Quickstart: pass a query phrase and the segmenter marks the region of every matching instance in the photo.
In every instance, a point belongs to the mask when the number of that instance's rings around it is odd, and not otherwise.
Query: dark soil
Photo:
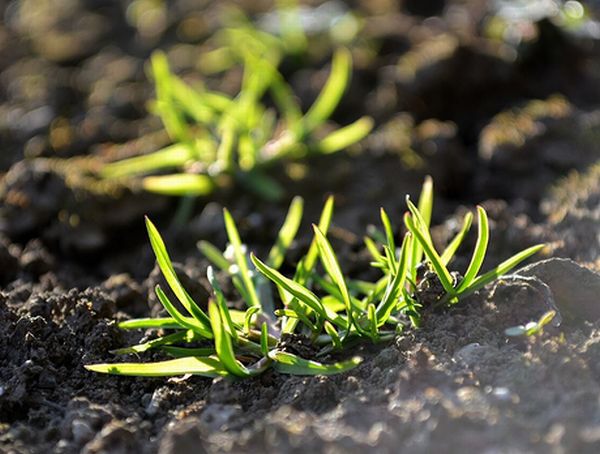
[[[435,179],[434,237],[441,245],[457,231],[463,214],[480,202],[489,213],[492,236],[486,268],[539,241],[549,244],[538,258],[567,257],[591,271],[580,281],[576,264],[565,267],[565,281],[595,286],[600,276],[600,43],[592,25],[570,32],[553,18],[533,18],[510,29],[524,33],[518,41],[491,39],[490,25],[497,12],[490,1],[353,1],[345,4],[364,18],[364,29],[352,45],[356,64],[352,86],[333,119],[343,125],[367,113],[376,119],[376,130],[362,145],[343,153],[270,169],[271,175],[284,183],[288,194],[280,203],[263,202],[237,186],[196,202],[190,220],[183,227],[172,223],[179,201],[90,181],[85,172],[98,159],[153,150],[167,141],[158,119],[148,113],[145,104],[154,94],[143,67],[153,49],[164,49],[178,72],[190,79],[203,77],[210,86],[234,93],[241,74],[234,70],[222,77],[198,75],[197,59],[209,45],[223,2],[170,1],[166,8],[135,16],[133,5],[147,9],[153,2],[117,0],[0,0],[3,16],[0,33],[0,453],[368,452],[600,452],[600,311],[589,301],[575,310],[563,302],[590,289],[560,290],[540,273],[502,279],[447,311],[428,311],[421,330],[409,331],[390,344],[357,346],[365,361],[355,370],[333,377],[293,377],[270,372],[252,380],[150,379],[104,376],[85,371],[83,364],[114,360],[110,352],[153,334],[119,331],[114,321],[159,314],[161,308],[151,290],[160,278],[144,233],[143,213],[156,220],[177,263],[176,269],[199,304],[206,304],[205,261],[194,246],[200,238],[225,246],[221,207],[228,206],[239,223],[242,237],[260,256],[272,241],[292,194],[306,198],[306,224],[290,253],[290,265],[309,243],[309,222],[315,220],[327,193],[336,195],[336,213],[330,235],[347,274],[360,278],[370,271],[361,238],[369,224],[378,222],[378,206],[384,206],[399,226],[407,193],[415,197],[426,173]],[[316,37],[314,47],[300,60],[284,61],[283,70],[304,105],[310,105],[324,79],[332,45],[327,37]],[[561,313],[542,335],[525,339],[507,338],[504,329],[537,319],[553,306]],[[235,3],[257,18],[270,7],[270,2],[246,0]],[[470,235],[452,266],[464,271],[476,238]],[[589,2],[590,18],[598,17],[598,4]]]

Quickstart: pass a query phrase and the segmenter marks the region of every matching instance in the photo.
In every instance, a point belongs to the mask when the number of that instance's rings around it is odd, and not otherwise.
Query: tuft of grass
[[[283,190],[276,181],[266,176],[265,169],[277,161],[301,159],[309,155],[335,153],[361,141],[373,129],[373,120],[369,117],[362,117],[353,123],[323,135],[320,131],[338,106],[350,80],[352,67],[352,58],[349,50],[341,47],[334,52],[329,77],[313,105],[303,113],[291,89],[277,68],[280,59],[271,55],[266,33],[248,29],[243,32],[228,30],[236,39],[231,38],[231,51],[243,65],[243,77],[239,94],[234,97],[200,86],[192,87],[171,72],[166,55],[156,51],[151,58],[151,68],[156,90],[156,99],[153,105],[154,112],[159,115],[172,144],[155,152],[105,164],[99,171],[100,178],[118,180],[125,183],[141,178],[143,188],[152,192],[175,196],[204,196],[232,179],[262,197],[273,200],[281,197]],[[272,100],[273,107],[267,104],[266,99]]]
[[[296,264],[286,263],[286,253],[294,241],[302,221],[303,201],[298,197],[294,198],[274,244],[265,260],[261,260],[243,244],[233,217],[226,209],[223,213],[229,244],[223,252],[209,242],[202,241],[197,245],[211,264],[206,274],[213,292],[206,309],[192,299],[180,283],[160,234],[148,218],[146,223],[151,245],[160,269],[177,300],[177,307],[158,285],[155,292],[170,317],[130,320],[119,324],[120,328],[160,330],[161,335],[145,343],[113,351],[114,354],[141,353],[151,350],[160,350],[174,359],[152,363],[114,363],[87,365],[90,371],[122,375],[159,376],[190,374],[206,376],[251,377],[272,368],[282,373],[301,375],[334,374],[349,370],[362,362],[358,356],[338,362],[317,362],[315,358],[322,358],[335,352],[347,358],[349,347],[359,341],[378,343],[391,340],[402,330],[421,326],[424,312],[442,306],[449,307],[491,282],[540,250],[544,245],[530,247],[484,273],[480,273],[489,241],[489,228],[485,209],[477,207],[478,224],[476,244],[468,267],[461,275],[447,268],[471,226],[472,214],[467,215],[459,232],[441,253],[436,250],[429,228],[433,206],[433,182],[428,178],[425,183],[417,207],[407,198],[408,210],[404,217],[405,233],[397,243],[391,219],[383,208],[380,213],[384,233],[374,229],[364,242],[373,259],[372,264],[382,275],[371,283],[347,277],[327,235],[333,212],[333,199],[329,198],[325,204],[318,225],[313,225],[313,239],[304,256]],[[299,335],[314,346],[314,358],[302,358],[288,350],[289,341]],[[224,278],[230,280],[245,305],[245,310],[236,309],[228,302],[220,284]],[[520,328],[519,334],[538,333],[554,314],[546,314],[540,321]],[[437,280],[437,293],[424,292],[423,288]],[[282,273],[284,263],[293,273]]]

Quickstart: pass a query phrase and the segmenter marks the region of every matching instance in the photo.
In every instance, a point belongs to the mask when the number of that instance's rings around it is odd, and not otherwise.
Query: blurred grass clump
[[[234,96],[208,88],[202,83],[191,86],[173,73],[165,53],[156,50],[151,59],[151,71],[156,90],[156,99],[152,104],[152,111],[160,117],[172,144],[157,151],[105,164],[99,171],[100,177],[129,184],[140,177],[144,189],[156,193],[179,196],[207,196],[218,187],[230,184],[232,179],[257,195],[270,200],[278,199],[284,193],[279,184],[263,170],[277,161],[302,159],[312,154],[331,154],[355,144],[368,135],[374,125],[372,119],[365,116],[344,127],[324,133],[322,128],[338,106],[348,86],[352,70],[352,56],[348,49],[341,47],[334,51],[329,77],[311,107],[305,113],[279,69],[283,56],[303,54],[308,44],[299,10],[292,2],[280,1],[279,6],[279,34],[267,33],[242,17],[217,32],[213,37],[218,46],[200,56],[200,65],[204,74],[219,73],[241,64],[243,74],[238,94]]]

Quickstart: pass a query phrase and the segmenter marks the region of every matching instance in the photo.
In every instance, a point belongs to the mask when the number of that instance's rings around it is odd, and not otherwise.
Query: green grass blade
[[[209,328],[200,323],[197,319],[183,316],[172,303],[168,298],[159,285],[155,286],[155,292],[159,300],[163,306],[171,316],[180,326],[180,328],[184,328],[192,330],[195,332],[208,339],[212,339],[213,337],[212,333]]]
[[[341,128],[331,133],[324,138],[320,140],[316,147],[317,151],[324,154],[332,154],[342,150],[364,139],[371,131],[374,125],[374,120],[370,117],[364,116],[351,124]]]
[[[342,343],[339,334],[336,329],[332,324],[327,321],[325,321],[324,326],[324,328],[326,332],[331,338],[334,348],[338,349],[342,349]]]
[[[478,236],[473,255],[462,281],[457,288],[457,292],[459,293],[470,286],[470,285],[476,277],[484,260],[489,240],[489,228],[487,215],[483,207],[479,206],[477,207],[478,215]]]
[[[185,290],[181,284],[176,274],[162,238],[153,223],[146,217],[146,225],[152,248],[156,257],[157,262],[161,271],[167,282],[179,301],[184,307],[198,322],[204,328],[207,333],[210,333],[210,323],[207,315],[202,311]]]
[[[389,217],[382,207],[380,210],[380,215],[382,223],[383,224],[386,237],[386,242],[389,249],[392,254],[391,260],[393,259],[395,265],[395,249],[396,249],[394,237],[393,230]]]
[[[433,181],[430,176],[426,176],[425,180],[422,187],[418,203],[418,209],[408,201],[409,208],[417,220],[415,224],[417,225],[422,232],[427,233],[426,237],[433,248],[433,244],[429,236],[429,230],[433,207]],[[423,249],[418,241],[413,243],[413,248],[411,260],[411,277],[413,281],[416,279],[416,267],[421,262],[423,255]]]
[[[379,326],[383,325],[389,318],[392,312],[395,307],[407,276],[408,262],[408,258],[412,252],[410,246],[412,243],[410,235],[407,233],[404,238],[401,246],[400,255],[400,259],[397,268],[393,274],[393,278],[387,286],[385,293],[380,303],[377,308],[377,321]]]
[[[238,230],[232,217],[228,210],[223,209],[225,225],[229,241],[233,248],[234,252],[235,261],[238,267],[241,280],[248,297],[246,303],[250,306],[262,307],[257,295],[255,287],[250,274],[246,257],[242,249],[242,245]]]
[[[259,311],[260,313],[260,307],[254,306],[248,308],[245,312],[244,323],[244,330],[247,335],[250,332],[253,318]]]
[[[217,167],[222,171],[231,171],[234,167],[234,148],[236,140],[236,136],[237,130],[235,122],[231,116],[225,116],[219,128],[219,132],[221,139],[217,151]]]
[[[204,196],[212,193],[215,187],[213,180],[210,176],[201,174],[175,173],[177,174],[143,177],[142,184],[143,188],[148,191],[163,195],[180,196],[190,195],[195,196]]]
[[[538,252],[546,246],[545,244],[538,244],[522,251],[503,262],[493,269],[473,280],[469,287],[462,290],[458,296],[465,296],[484,287],[486,285],[492,282],[512,269],[526,259]]]
[[[246,172],[255,167],[257,158],[258,147],[252,134],[248,131],[240,132],[238,140],[238,166],[242,172]]]
[[[272,74],[271,84],[269,88],[273,97],[274,102],[282,113],[289,127],[290,126],[296,124],[302,117],[302,113],[300,108],[289,85],[285,81],[283,77],[275,67],[268,64],[269,70]]]
[[[321,262],[327,273],[339,290],[348,311],[350,312],[352,308],[349,291],[348,291],[345,280],[336,256],[331,245],[327,239],[317,226],[313,224],[313,228],[319,251]]]
[[[250,376],[250,372],[236,358],[230,336],[224,328],[224,323],[219,306],[215,303],[209,301],[209,315],[212,329],[214,334],[215,348],[218,357],[224,368],[230,373],[236,376],[242,377],[246,377]]]
[[[141,353],[156,348],[185,340],[188,340],[193,337],[193,331],[181,331],[175,333],[160,337],[144,343],[135,345],[128,347],[112,350],[111,353],[119,355],[126,354]]]
[[[274,361],[273,368],[279,372],[284,374],[299,375],[331,375],[345,372],[359,365],[363,360],[359,357],[355,357],[349,360],[330,364],[324,364],[314,361],[304,359],[289,353],[278,351],[270,352],[270,358]]]
[[[283,288],[287,292],[308,306],[317,313],[326,319],[327,315],[325,309],[318,297],[308,289],[302,285],[284,276],[276,270],[268,266],[255,256],[252,253],[251,259],[258,271],[278,286]]]
[[[313,224],[313,228],[319,251],[319,255],[321,262],[327,273],[340,292],[345,305],[349,322],[355,325],[358,332],[362,334],[367,334],[354,319],[354,313],[357,308],[355,306],[350,295],[342,272],[334,251],[327,239],[317,226]]]
[[[171,75],[171,93],[173,98],[187,114],[196,122],[203,125],[213,123],[217,117],[218,112],[211,105],[207,103],[203,92],[199,92],[188,85],[178,77]]]
[[[349,82],[352,64],[352,57],[350,51],[344,48],[341,48],[335,52],[333,57],[330,75],[324,87],[316,100],[304,117],[303,121],[305,133],[309,133],[329,118],[339,103],[342,96]]]
[[[377,341],[378,337],[378,326],[376,312],[376,308],[374,304],[370,303],[367,307],[367,317],[369,324],[370,337],[373,341]]]
[[[224,326],[229,336],[236,342],[238,341],[237,329],[232,320],[232,318],[226,303],[225,297],[215,276],[213,268],[210,265],[207,269],[207,277],[215,295],[216,302],[221,312],[221,318]]]
[[[376,263],[383,264],[386,262],[385,259],[381,253],[380,253],[376,244],[370,237],[365,236],[364,238],[364,242],[367,249]]]
[[[441,260],[437,252],[424,235],[422,231],[415,226],[412,216],[407,212],[404,217],[405,224],[406,226],[413,236],[421,246],[434,269],[443,287],[447,293],[452,294],[454,293],[453,284],[452,286],[453,280],[448,270]],[[428,233],[425,235],[429,236]]]
[[[318,225],[318,229],[326,235],[330,226],[333,214],[334,204],[334,200],[333,196],[329,196],[327,199],[320,216],[320,219]],[[316,239],[313,239],[304,260],[304,271],[307,273],[311,273],[316,263],[318,256],[318,245]]]
[[[121,178],[144,174],[168,168],[180,167],[193,158],[194,154],[189,146],[183,143],[177,143],[152,153],[121,160],[104,165],[100,172],[101,177],[106,178]]]
[[[153,377],[176,376],[191,374],[212,377],[223,376],[227,375],[227,371],[216,357],[186,357],[172,360],[150,363],[124,363],[102,364],[84,365],[86,369],[94,372],[118,375]]]
[[[292,313],[293,311],[293,315],[285,315],[290,319],[294,319],[298,320],[304,324],[310,331],[317,334],[320,330],[317,326],[310,318],[308,314],[309,310],[305,309],[307,308],[301,304],[298,299],[292,299],[287,306]]]
[[[197,243],[197,247],[201,252],[213,265],[217,267],[223,271],[228,272],[231,264],[224,256],[220,250],[211,243],[207,241],[202,240]]]
[[[426,176],[420,195],[418,203],[418,209],[421,214],[426,226],[428,227],[430,226],[433,208],[433,181],[430,176]]]
[[[446,265],[451,261],[464,239],[471,226],[473,217],[472,213],[469,212],[465,217],[461,229],[457,235],[451,241],[443,252],[441,256],[441,261]]]
[[[279,269],[284,260],[285,254],[295,237],[300,226],[303,212],[303,199],[297,196],[293,198],[291,203],[285,220],[278,234],[276,242],[270,252],[267,260],[267,264],[274,269]]]
[[[266,322],[263,322],[261,326],[261,336],[260,340],[261,350],[263,356],[268,357],[269,352],[268,331],[268,327]]]
[[[181,325],[172,317],[164,317],[160,318],[145,318],[133,319],[121,322],[117,326],[121,329],[128,329],[126,330],[135,329],[180,329]]]
[[[173,141],[188,142],[190,138],[189,128],[185,121],[183,114],[176,108],[172,98],[172,76],[166,55],[160,51],[155,51],[151,58],[151,66],[156,89],[157,99],[156,105],[162,121],[167,132]]]

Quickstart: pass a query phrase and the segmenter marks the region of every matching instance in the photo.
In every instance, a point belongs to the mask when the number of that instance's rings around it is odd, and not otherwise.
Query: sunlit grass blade
[[[318,226],[319,231],[326,235],[330,227],[334,206],[334,200],[333,196],[329,196],[322,210]],[[304,260],[304,271],[307,273],[311,273],[318,257],[319,250],[316,238],[313,239]]]
[[[334,251],[326,237],[315,224],[313,228],[319,251],[321,262],[327,273],[339,290],[348,311],[351,312],[351,306],[350,295],[341,269]]]
[[[395,249],[396,249],[394,237],[393,230],[389,217],[382,207],[380,210],[380,216],[384,229],[386,237],[387,246],[392,254],[393,263],[395,264]]]
[[[418,203],[418,210],[421,215],[426,226],[428,227],[430,226],[433,208],[433,181],[430,176],[426,176],[422,187]]]
[[[291,315],[286,311],[285,315],[291,320],[296,320],[302,322],[311,332],[315,333],[319,332],[319,328],[311,319],[308,313],[311,309],[308,309],[303,305],[299,302],[300,300],[294,298],[287,304],[288,310],[293,313]]]
[[[424,233],[415,226],[412,216],[407,212],[404,217],[405,224],[408,229],[416,240],[421,246],[434,269],[444,289],[448,293],[454,293],[452,276],[446,267],[442,262],[437,252],[433,246],[424,235]]]
[[[147,191],[165,195],[178,196],[190,195],[197,196],[202,196],[210,194],[214,190],[215,186],[213,180],[210,176],[201,174],[176,173],[167,175],[153,176],[144,177],[142,181],[142,186]]]
[[[479,206],[477,207],[478,215],[478,235],[472,258],[462,280],[457,289],[457,293],[459,293],[470,286],[470,285],[476,277],[483,263],[487,249],[489,238],[489,228],[487,215],[483,207]]]
[[[524,250],[508,259],[489,271],[473,280],[469,287],[464,289],[460,292],[459,296],[465,296],[484,287],[486,285],[492,282],[512,269],[520,263],[541,250],[547,245],[543,244],[539,244]]]
[[[176,333],[171,334],[154,339],[144,343],[135,345],[128,347],[112,350],[111,353],[120,355],[121,354],[126,354],[141,353],[156,348],[178,342],[191,340],[193,337],[193,331],[181,331]]]
[[[166,55],[162,51],[157,51],[152,54],[151,63],[152,71],[155,83],[157,98],[156,105],[166,130],[172,140],[176,140],[187,143],[190,139],[189,128],[185,121],[183,114],[177,109],[172,101],[172,84],[171,73]]]
[[[352,145],[364,139],[371,131],[374,125],[373,118],[364,116],[351,124],[341,128],[331,133],[324,138],[320,140],[316,147],[319,152],[325,154],[331,154],[343,150]]]
[[[329,78],[315,102],[303,118],[304,132],[309,133],[329,118],[337,106],[348,84],[350,76],[352,63],[352,57],[350,51],[344,48],[340,48],[334,54]]]
[[[418,207],[416,207],[409,201],[407,201],[409,208],[415,217],[416,221],[415,224],[423,233],[424,237],[428,240],[433,248],[433,244],[428,233],[431,221],[433,206],[433,181],[430,176],[426,176],[418,201]],[[423,255],[423,249],[420,243],[417,240],[413,245],[410,269],[412,270],[411,277],[413,281],[416,279],[416,267],[421,262]]]
[[[248,308],[245,312],[244,321],[244,331],[247,335],[249,333],[252,327],[253,320],[254,316],[260,312],[260,307],[256,306],[253,306]]]
[[[274,101],[282,113],[288,125],[296,124],[302,117],[302,113],[300,108],[289,85],[285,81],[283,77],[276,68],[269,64],[272,75],[270,90]]]
[[[473,217],[472,213],[469,212],[465,217],[461,229],[457,235],[451,241],[443,252],[441,256],[441,260],[443,264],[447,265],[451,261],[464,239],[471,226]]]
[[[261,307],[252,278],[251,278],[245,253],[242,248],[242,245],[238,230],[232,217],[228,210],[223,209],[225,225],[229,241],[233,248],[235,260],[239,270],[239,275],[248,297],[247,305],[254,306]]]
[[[186,357],[172,360],[149,363],[128,363],[96,364],[83,366],[88,370],[100,373],[119,375],[152,377],[177,376],[190,374],[208,377],[227,376],[227,371],[216,357]]]
[[[321,300],[322,304],[329,310],[333,312],[338,313],[345,311],[345,305],[341,299],[335,296],[329,295],[325,295]]]
[[[187,144],[181,143],[177,143],[155,152],[122,160],[106,164],[101,168],[100,175],[104,178],[118,178],[134,176],[168,168],[172,168],[182,166],[191,159],[194,155],[191,149]]]
[[[408,258],[412,252],[411,247],[412,243],[410,235],[407,233],[404,237],[400,251],[400,259],[396,270],[392,272],[393,279],[388,284],[383,298],[377,308],[377,318],[378,326],[383,325],[389,318],[397,303],[407,275],[408,263]]]
[[[303,212],[303,199],[297,196],[293,198],[283,225],[279,231],[275,245],[272,247],[267,260],[267,264],[274,269],[279,269],[284,260],[285,254],[295,237],[300,226]]]
[[[263,355],[263,356],[268,357],[269,351],[269,346],[268,337],[269,339],[268,330],[268,326],[266,322],[263,322],[261,326],[261,335],[260,339],[261,351]]]
[[[344,361],[331,364],[323,364],[315,361],[304,359],[290,353],[279,351],[272,351],[269,355],[274,362],[272,367],[279,372],[284,374],[303,375],[329,375],[341,373],[349,370],[357,366],[362,362],[362,358],[357,357]]]
[[[198,306],[192,299],[181,284],[176,274],[162,238],[153,223],[146,217],[146,225],[152,248],[156,257],[157,262],[161,271],[167,282],[177,298],[184,307],[198,322],[204,329],[210,338],[210,323],[208,317]]]
[[[213,268],[210,265],[207,269],[207,277],[214,293],[216,302],[221,312],[221,317],[222,323],[228,334],[236,343],[238,339],[237,328],[234,324],[226,303],[225,297],[215,276]]]
[[[340,292],[344,303],[346,307],[347,314],[350,324],[354,324],[357,330],[362,333],[366,333],[364,331],[354,319],[355,306],[349,292],[342,272],[336,256],[331,245],[325,236],[314,223],[313,228],[319,251],[319,255],[321,262],[327,273]]]
[[[238,162],[239,168],[243,171],[248,171],[255,167],[257,160],[258,147],[254,139],[249,131],[244,131],[239,134],[237,152],[238,150]]]
[[[178,329],[182,328],[180,324],[172,317],[162,317],[160,318],[143,318],[127,320],[119,323],[117,326],[121,329],[128,329],[126,330],[135,329]]]
[[[379,251],[377,245],[370,237],[366,236],[364,238],[364,242],[367,249],[376,263],[383,265],[386,262],[384,257],[383,256]]]
[[[209,301],[209,313],[211,325],[214,335],[215,348],[218,357],[224,368],[230,373],[236,376],[243,377],[247,377],[251,375],[247,368],[240,363],[236,358],[230,336],[224,328],[224,321],[222,318],[221,311],[217,304]]]
[[[163,306],[171,316],[181,327],[189,329],[208,339],[212,339],[213,335],[209,328],[205,326],[196,319],[182,315],[172,303],[158,284],[155,288],[155,292],[159,300]]]
[[[377,341],[379,336],[378,335],[378,325],[377,321],[376,308],[374,304],[370,303],[367,307],[367,317],[370,334],[370,336],[373,341]]]
[[[331,338],[334,348],[338,349],[342,349],[342,343],[339,334],[336,329],[332,324],[327,321],[325,321],[324,326],[324,328],[326,332]]]
[[[213,122],[217,116],[217,113],[210,107],[206,104],[201,93],[191,87],[184,82],[177,76],[171,75],[171,94],[174,100],[185,112],[189,116],[195,121],[201,124],[205,124]]]
[[[206,258],[215,266],[224,271],[228,272],[231,264],[223,255],[221,251],[211,243],[207,241],[202,240],[197,243],[197,247]]]
[[[343,320],[335,313],[327,310],[323,305],[319,298],[311,291],[302,285],[284,276],[276,270],[269,267],[252,254],[251,259],[255,266],[263,275],[297,299],[305,304],[322,317],[336,324],[343,323]]]
[[[232,116],[228,115],[223,119],[219,128],[221,139],[217,151],[217,161],[216,165],[220,171],[228,171],[233,169],[234,165],[234,148],[236,140],[236,125]]]

